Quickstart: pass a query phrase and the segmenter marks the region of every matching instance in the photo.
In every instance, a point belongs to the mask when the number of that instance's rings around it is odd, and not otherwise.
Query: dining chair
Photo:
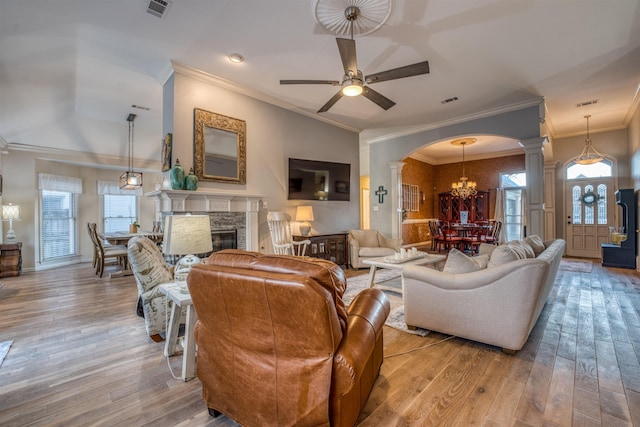
[[[291,219],[290,215],[283,212],[269,212],[267,215],[267,220],[270,233],[275,254],[280,255],[289,255],[304,256],[305,254],[307,245],[310,245],[311,240],[293,241],[290,223]]]
[[[449,223],[443,223],[440,227],[440,233],[442,236],[443,242],[442,247],[443,245],[446,251],[454,247],[458,248],[459,250],[463,250],[463,241],[462,239]],[[440,246],[437,251],[440,252],[441,248]]]
[[[105,247],[97,233],[97,228],[95,223],[91,223],[89,226],[90,234],[94,247],[96,259],[96,274],[99,274],[99,277],[103,277],[105,262],[114,261],[123,269],[128,269],[127,250],[125,246],[113,246]]]
[[[492,221],[490,222],[491,228],[485,237],[485,241],[488,243],[497,244],[495,245],[499,244],[499,238],[501,231],[502,226],[502,222],[500,221]]]
[[[437,221],[428,221],[429,230],[431,235],[431,250],[435,252],[436,248],[439,252],[444,243],[444,239],[442,235]]]
[[[480,244],[486,242],[486,236],[488,229],[488,227],[478,224],[476,226],[469,229],[466,236],[462,238],[465,248],[468,248],[471,254],[477,254]]]

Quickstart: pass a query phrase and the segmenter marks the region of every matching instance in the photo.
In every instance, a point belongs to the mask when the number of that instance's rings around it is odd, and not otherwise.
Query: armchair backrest
[[[211,255],[205,264],[194,266],[188,277],[188,284],[193,303],[198,316],[195,333],[198,350],[198,376],[203,385],[203,397],[209,406],[228,415],[243,425],[328,425],[328,409],[332,379],[333,357],[342,339],[347,317],[341,297],[346,285],[344,274],[335,264],[324,260],[286,256],[267,255],[237,250],[226,250]]]
[[[360,247],[379,247],[380,245],[378,234],[378,230],[367,230],[358,229],[349,231],[350,237],[358,242]]]
[[[129,239],[127,247],[128,258],[130,266],[136,280],[138,291],[140,295],[160,284],[173,281],[173,275],[170,267],[165,261],[160,250],[154,241],[144,236],[136,236]]]

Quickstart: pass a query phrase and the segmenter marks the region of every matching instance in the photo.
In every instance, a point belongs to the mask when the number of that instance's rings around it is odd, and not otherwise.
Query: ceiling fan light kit
[[[342,36],[346,27],[351,38],[336,38],[339,52],[343,66],[344,74],[341,82],[333,80],[280,80],[280,84],[327,84],[341,87],[339,91],[316,112],[320,113],[328,111],[343,95],[352,97],[362,95],[386,111],[396,103],[367,86],[375,83],[420,75],[429,73],[429,63],[425,61],[380,72],[365,76],[357,67],[356,46],[353,36],[366,34],[380,27],[388,18],[390,11],[390,0],[314,0],[314,13],[317,21],[330,31]],[[367,32],[361,30],[360,23],[368,24],[376,21],[378,26]],[[332,26],[326,18],[330,15],[344,25]]]

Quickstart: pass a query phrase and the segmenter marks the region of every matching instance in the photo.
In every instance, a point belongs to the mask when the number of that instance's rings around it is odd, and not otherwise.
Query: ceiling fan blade
[[[395,105],[395,102],[394,102],[377,92],[372,89],[365,86],[363,89],[362,95],[376,104],[385,110],[387,110]]]
[[[428,60],[423,62],[417,63],[393,69],[373,74],[366,76],[365,81],[368,83],[374,83],[391,80],[420,75],[430,73]]]
[[[319,113],[325,112],[329,110],[343,95],[342,90],[339,90],[336,94],[319,109],[318,112]]]
[[[340,38],[336,38],[339,50],[340,56],[342,61],[345,75],[348,75],[351,70],[353,75],[357,75],[357,68],[356,49],[355,40],[349,39]]]
[[[280,84],[329,84],[335,86],[339,86],[340,82],[338,81],[320,80],[280,80]]]

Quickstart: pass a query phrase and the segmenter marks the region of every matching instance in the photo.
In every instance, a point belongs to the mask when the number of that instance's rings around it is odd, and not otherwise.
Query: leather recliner
[[[380,289],[367,289],[358,295],[347,309],[341,299],[346,287],[344,272],[333,262],[313,258],[263,254],[239,250],[225,250],[212,254],[204,264],[194,266],[188,277],[188,286],[198,318],[195,328],[195,338],[197,345],[197,375],[203,386],[203,397],[212,415],[223,413],[244,426],[326,425],[339,426],[354,426],[378,376],[383,357],[383,326],[390,310],[389,300]]]

